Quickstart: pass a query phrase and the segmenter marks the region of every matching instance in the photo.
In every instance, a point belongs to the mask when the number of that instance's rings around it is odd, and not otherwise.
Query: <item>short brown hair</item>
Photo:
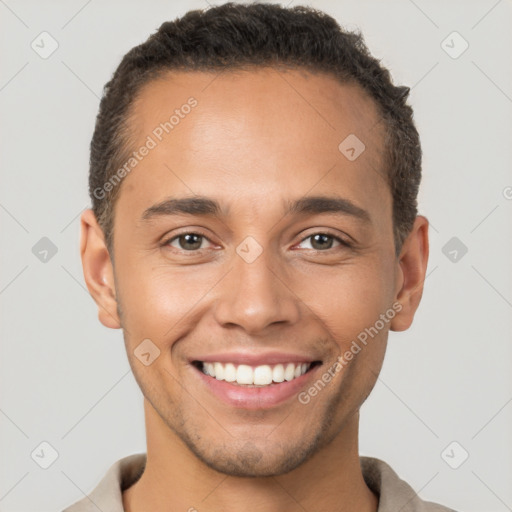
[[[350,32],[342,29],[335,19],[321,11],[303,6],[288,8],[266,3],[236,4],[231,2],[203,10],[188,11],[183,17],[165,23],[143,43],[131,49],[124,57],[109,82],[105,85],[90,147],[89,191],[95,215],[104,233],[108,249],[112,254],[114,207],[120,187],[115,185],[106,193],[98,194],[129,156],[130,108],[143,85],[169,71],[212,71],[241,69],[250,66],[285,66],[330,74],[342,82],[358,83],[375,101],[384,126],[383,174],[388,182],[393,200],[393,224],[395,248],[398,255],[417,215],[417,195],[421,178],[421,148],[418,133],[414,124],[412,108],[406,103],[410,88],[393,85],[389,71],[370,55],[360,32]]]

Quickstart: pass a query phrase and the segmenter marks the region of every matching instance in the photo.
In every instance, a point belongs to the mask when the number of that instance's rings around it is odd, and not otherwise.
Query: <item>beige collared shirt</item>
[[[360,459],[363,476],[368,486],[379,498],[378,512],[455,512],[454,510],[435,503],[421,500],[416,493],[405,481],[401,480],[391,467],[383,461],[376,458],[361,456]],[[139,479],[144,470],[146,459],[146,453],[138,453],[122,458],[113,464],[99,483],[88,495],[65,509],[62,512],[111,512],[124,512],[122,501],[122,491],[129,487]]]

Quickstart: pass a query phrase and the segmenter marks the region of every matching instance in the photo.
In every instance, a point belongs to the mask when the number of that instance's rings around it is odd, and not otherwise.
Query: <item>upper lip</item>
[[[291,363],[299,364],[300,363],[311,363],[320,359],[304,355],[294,353],[276,352],[253,353],[247,352],[236,352],[226,353],[221,353],[205,355],[192,358],[190,361],[213,362],[240,364],[244,364],[252,366]]]

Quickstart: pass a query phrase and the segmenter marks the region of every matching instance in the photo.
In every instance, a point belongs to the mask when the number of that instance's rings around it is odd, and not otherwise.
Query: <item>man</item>
[[[81,252],[85,279],[105,327],[122,328],[130,365],[144,396],[148,453],[133,454],[115,463],[93,492],[65,511],[205,511],[222,510],[378,512],[451,510],[423,500],[382,460],[358,455],[359,409],[374,386],[383,362],[389,330],[402,331],[410,326],[421,298],[428,257],[428,219],[418,215],[416,198],[421,176],[421,149],[405,87],[393,86],[389,73],[368,52],[360,35],[343,31],[329,15],[305,7],[286,8],[269,4],[224,4],[165,23],[145,43],[129,51],[104,90],[91,147],[90,190],[93,207],[81,216]]]

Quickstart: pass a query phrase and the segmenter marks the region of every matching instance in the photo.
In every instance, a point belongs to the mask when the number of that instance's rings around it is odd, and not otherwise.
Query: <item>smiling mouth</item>
[[[192,365],[204,374],[217,380],[225,381],[231,384],[246,387],[265,387],[277,385],[283,382],[290,382],[300,377],[311,370],[315,367],[321,364],[321,361],[315,361],[308,363],[287,363],[268,365],[262,365],[254,366],[242,364],[215,362],[192,361]]]

